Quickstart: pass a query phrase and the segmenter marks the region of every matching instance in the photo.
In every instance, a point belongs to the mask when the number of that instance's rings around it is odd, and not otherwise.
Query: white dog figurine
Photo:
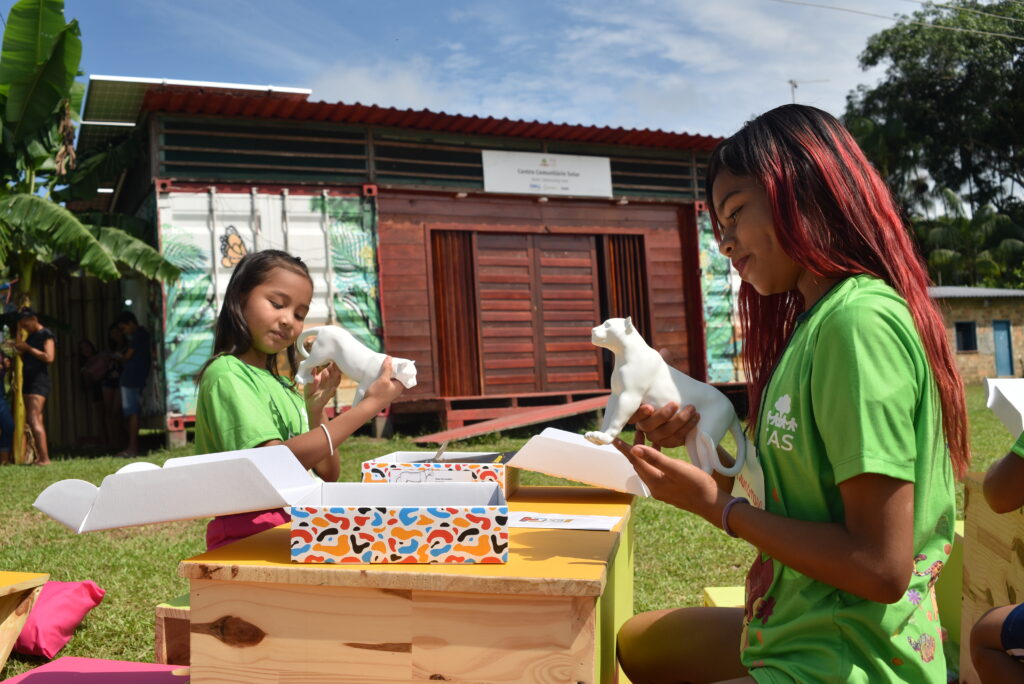
[[[345,375],[359,383],[351,406],[356,405],[363,397],[367,389],[378,376],[386,355],[369,349],[343,328],[335,326],[323,326],[305,330],[298,338],[296,346],[303,359],[298,368],[296,375],[297,381],[304,384],[311,381],[313,369],[332,361],[338,366]],[[393,378],[401,382],[407,389],[416,386],[416,373],[415,362],[408,359],[392,358]],[[307,352],[305,348],[305,342],[310,336],[314,338],[311,350]]]
[[[598,445],[610,444],[641,404],[650,404],[657,409],[671,402],[680,407],[690,404],[695,406],[701,417],[696,429],[689,434],[685,445],[693,463],[709,473],[714,469],[728,476],[736,475],[742,467],[746,454],[748,443],[732,404],[724,394],[711,386],[696,380],[669,366],[657,351],[650,347],[632,325],[631,319],[613,318],[592,329],[592,344],[611,350],[616,357],[611,379],[611,392],[601,431],[586,432],[585,438]],[[730,468],[725,468],[718,457],[716,447],[727,431],[732,431],[738,445],[736,463]]]

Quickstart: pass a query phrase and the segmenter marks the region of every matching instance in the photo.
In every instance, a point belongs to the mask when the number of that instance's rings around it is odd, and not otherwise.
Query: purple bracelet
[[[738,503],[744,503],[749,504],[748,499],[743,497],[735,497],[725,504],[722,514],[722,529],[730,536],[735,538],[739,537],[731,529],[728,524],[728,516],[733,506]]]

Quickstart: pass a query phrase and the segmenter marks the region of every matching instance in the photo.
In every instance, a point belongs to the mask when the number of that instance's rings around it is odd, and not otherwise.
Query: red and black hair
[[[964,388],[947,341],[941,314],[929,296],[927,270],[887,186],[844,126],[827,112],[808,106],[787,104],[760,115],[717,146],[709,159],[706,188],[709,199],[716,175],[722,170],[754,179],[767,193],[779,244],[790,258],[813,275],[827,279],[867,273],[885,281],[906,300],[932,370],[942,409],[942,425],[954,470],[959,478],[965,474],[970,460]],[[763,296],[743,282],[739,295],[739,316],[745,340],[742,359],[747,378],[750,416],[759,415],[761,394],[805,306],[799,291]],[[711,201],[710,214],[716,234],[721,240],[719,218]]]

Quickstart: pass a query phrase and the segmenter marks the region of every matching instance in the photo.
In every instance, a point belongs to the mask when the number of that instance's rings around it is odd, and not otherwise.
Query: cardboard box
[[[505,498],[496,483],[451,483],[409,484],[324,483],[315,491],[304,497],[291,508],[291,560],[303,563],[506,563],[508,558],[508,509]]]
[[[519,486],[519,470],[505,465],[512,457],[512,453],[484,452],[445,452],[439,462],[428,462],[434,455],[434,451],[399,451],[361,463],[362,483],[416,483],[465,482],[497,482],[507,500]]]

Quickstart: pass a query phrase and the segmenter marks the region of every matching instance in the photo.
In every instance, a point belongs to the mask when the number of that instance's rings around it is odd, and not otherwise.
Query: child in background
[[[216,325],[213,356],[200,371],[196,426],[196,452],[202,454],[280,444],[287,446],[302,465],[327,481],[337,481],[341,467],[335,447],[400,394],[404,387],[392,378],[390,357],[385,362],[377,379],[369,388],[363,400],[352,409],[327,421],[325,410],[340,381],[341,373],[333,364],[315,373],[312,382],[304,386],[304,398],[296,392],[294,382],[278,375],[278,354],[285,352],[293,377],[298,364],[295,343],[302,329],[315,289],[304,262],[282,251],[266,250],[243,256],[231,276]],[[239,514],[215,518],[206,529],[208,550],[289,521],[283,509]]]
[[[731,496],[732,480],[669,457],[643,441],[669,447],[681,444],[696,421],[692,407],[641,407],[636,416],[638,444],[617,443],[656,498],[696,514],[756,547],[755,560],[747,576],[745,608],[686,608],[642,613],[626,623],[618,633],[619,660],[632,682],[946,682],[946,673],[933,585],[951,550],[955,518],[954,477],[965,472],[969,459],[964,393],[946,338],[941,317],[929,295],[927,273],[890,192],[843,125],[824,111],[801,105],[785,105],[755,118],[714,150],[707,166],[707,197],[720,248],[742,278],[739,304],[751,421],[750,433],[759,458],[749,458],[740,475],[746,497]]]
[[[972,629],[970,641],[972,663],[983,684],[1024,681],[1024,604],[1019,604],[994,608],[983,615]],[[1024,506],[1024,434],[1022,434],[1004,457],[991,465],[986,474],[983,489],[987,503],[997,513],[1008,513]]]

